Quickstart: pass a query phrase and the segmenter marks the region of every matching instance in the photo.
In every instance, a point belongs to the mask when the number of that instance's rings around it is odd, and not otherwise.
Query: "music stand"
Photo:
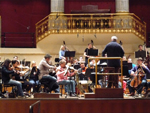
[[[123,61],[123,65],[127,65],[128,64],[127,61]]]
[[[136,51],[135,54],[135,58],[143,57],[142,58],[142,59],[146,58],[146,51]]]
[[[55,62],[59,62],[59,58],[55,58]]]
[[[75,53],[77,52],[73,51],[66,51],[64,57],[75,57]]]
[[[74,65],[75,70],[76,69],[79,69],[80,67],[80,65]]]
[[[128,63],[128,70],[131,70],[132,68],[132,63]]]
[[[87,54],[87,55],[92,56],[98,56],[98,49],[88,49]]]

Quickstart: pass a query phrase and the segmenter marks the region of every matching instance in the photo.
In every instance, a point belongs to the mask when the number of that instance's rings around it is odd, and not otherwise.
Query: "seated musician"
[[[73,65],[78,65],[79,63],[78,59],[75,58],[73,61]]]
[[[90,76],[85,76],[85,75],[87,68],[86,66],[85,68],[85,63],[81,63],[80,66],[80,68],[78,70],[79,80],[87,80],[88,82],[90,79],[91,81]],[[93,92],[90,86],[92,85],[90,84],[89,83],[88,90],[89,92]],[[93,69],[93,66],[92,67]]]
[[[132,63],[132,65],[132,67],[133,69],[136,65],[134,63],[133,64],[132,61],[131,57],[130,59],[129,57],[128,62],[129,63]],[[131,74],[131,70],[128,70],[129,74]]]
[[[39,82],[38,77],[40,73],[39,69],[37,68],[36,63],[35,61],[32,61],[31,68],[32,68],[30,74],[29,81],[33,86],[33,92],[38,92],[39,86]]]
[[[135,92],[135,88],[137,92],[137,96],[139,96],[140,98],[142,90],[144,86],[145,86],[147,82],[146,79],[146,75],[145,74],[149,74],[150,72],[150,71],[147,67],[147,66],[144,65],[142,61],[142,58],[138,58],[137,63],[137,65],[133,68],[131,70],[131,75],[133,78],[134,80],[134,77],[138,76],[136,75],[139,70],[143,72],[144,73],[145,73],[142,78],[141,79],[141,85],[140,83],[137,87],[131,86],[131,82],[133,81],[129,82],[128,81],[128,85],[131,97],[132,96],[134,96]]]
[[[11,65],[11,61],[8,59],[7,58],[4,62],[4,64],[2,68],[2,82],[3,80],[4,84],[8,84],[17,86],[18,96],[24,97],[24,95],[22,89],[22,85],[19,81],[13,80],[10,78],[10,74],[12,74],[16,73],[15,69],[14,71],[12,67],[11,69],[10,63]]]
[[[65,93],[69,93],[70,96],[76,96],[75,91],[75,81],[73,80],[68,80],[68,77],[72,77],[70,76],[74,75],[74,73],[70,73],[68,70],[70,69],[68,68],[70,67],[66,66],[66,61],[65,60],[61,60],[59,63],[60,65],[57,69],[57,74],[56,72],[57,78],[57,80],[58,84],[65,85],[67,85],[67,92]]]
[[[23,71],[19,68],[20,69],[16,69],[18,68],[18,61],[16,60],[12,60],[12,65],[13,69],[17,71],[18,72],[12,75],[13,76],[15,80],[22,82],[22,87],[26,92],[27,90],[27,92],[31,89],[32,85],[27,79],[27,78],[24,77],[28,76],[30,72],[29,73],[29,69],[25,70],[27,71]]]
[[[80,68],[78,69],[79,79],[80,80],[88,80],[86,76],[85,78],[85,74],[87,67],[85,67],[85,63],[80,63]]]
[[[39,78],[40,82],[47,86],[48,86],[49,90],[48,88],[47,92],[50,92],[54,90],[56,94],[57,93],[58,93],[57,87],[58,88],[59,87],[56,81],[58,80],[54,77],[50,75],[49,74],[49,69],[51,69],[55,70],[56,68],[56,67],[49,65],[49,61],[50,61],[52,56],[50,54],[46,54],[45,56],[41,61],[39,65],[40,75],[39,73]]]

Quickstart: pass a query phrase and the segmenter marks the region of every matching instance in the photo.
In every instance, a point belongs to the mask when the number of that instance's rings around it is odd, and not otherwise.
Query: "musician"
[[[89,43],[87,48],[86,48],[84,52],[85,60],[85,67],[88,63],[88,58],[89,58],[92,57],[87,55],[88,49],[93,49],[93,47],[92,43]]]
[[[88,80],[88,78],[86,76],[85,78],[85,74],[87,67],[86,68],[84,63],[80,63],[80,68],[78,69],[79,79],[82,80]]]
[[[112,36],[111,38],[111,42],[107,44],[105,48],[102,53],[102,57],[103,56],[107,53],[107,57],[123,57],[124,55],[124,51],[120,44],[117,43],[117,38],[116,36]],[[107,62],[107,66],[110,67],[115,67],[115,72],[117,73],[120,67],[120,61],[119,59],[117,60],[108,60]],[[118,76],[116,75],[117,76],[111,75],[109,75],[108,84],[108,88],[111,88],[113,79],[115,81],[113,82],[116,89],[117,87],[118,89]]]
[[[131,57],[130,59],[129,57],[128,62],[129,63],[132,63],[132,65],[132,67],[133,69],[136,65],[134,63],[133,64],[132,61]],[[131,74],[131,70],[128,70],[129,74]]]
[[[68,68],[70,67],[66,66],[66,61],[64,60],[62,60],[59,62],[60,66],[56,69],[58,70],[56,74],[57,76],[57,80],[58,84],[65,85],[67,85],[67,92],[65,93],[69,93],[70,96],[76,96],[75,91],[75,81],[73,80],[68,80],[68,77],[70,77],[74,75],[74,73],[71,73],[67,70],[70,70]]]
[[[42,60],[41,61],[39,65],[40,75],[39,73],[39,78],[40,82],[41,82],[48,86],[49,90],[48,92],[51,92],[53,90],[56,92],[54,93],[58,93],[57,87],[58,88],[59,87],[56,81],[58,80],[54,77],[50,75],[49,74],[49,69],[51,69],[55,70],[56,68],[56,67],[49,65],[49,61],[50,61],[52,56],[50,54],[46,54]]]
[[[37,68],[36,63],[35,61],[32,61],[31,66],[32,70],[31,68],[30,78],[29,76],[29,81],[33,86],[33,92],[38,92],[39,86],[39,82],[38,77],[40,73],[39,69]]]
[[[85,63],[85,60],[84,62],[83,57],[79,57],[79,63]]]
[[[7,58],[4,62],[4,64],[2,68],[2,82],[3,80],[4,84],[8,84],[17,86],[18,96],[23,97],[24,97],[24,95],[22,89],[22,85],[19,81],[13,80],[11,79],[10,74],[12,74],[16,73],[16,71],[12,69],[10,65],[11,63],[12,62],[8,59]]]
[[[13,60],[19,60],[18,57],[19,56],[15,56],[14,55]]]
[[[73,61],[73,65],[78,65],[79,63],[78,59],[74,59]]]
[[[80,68],[78,70],[79,80],[90,80],[90,76],[85,76],[85,75],[87,68],[86,66],[85,68],[85,63],[81,63],[80,66]],[[93,84],[89,84],[88,89],[89,92],[93,92],[90,86]],[[93,64],[92,68],[94,66]],[[91,66],[91,65],[90,64],[90,66]]]
[[[66,60],[65,56],[64,58],[65,52],[69,50],[67,46],[63,45],[61,45],[59,53],[59,58],[60,60],[65,59]]]
[[[137,90],[137,96],[139,96],[140,98],[142,90],[144,86],[145,86],[147,82],[146,79],[146,75],[150,73],[150,71],[147,67],[146,65],[145,67],[145,63],[144,65],[142,60],[144,60],[140,57],[139,59],[138,57],[137,64],[134,68],[131,69],[131,77],[135,77],[137,73],[137,72],[139,69],[143,71],[145,72],[143,73],[147,74],[143,76],[145,77],[142,77],[142,83],[138,85],[136,92]],[[131,87],[131,84],[130,86],[128,81],[129,92],[130,90],[130,96],[134,96],[135,92],[135,88],[133,87]]]
[[[12,60],[12,67],[17,73],[15,73],[12,75],[14,77],[15,80],[20,81],[22,82],[22,88],[26,91],[28,92],[31,88],[32,87],[32,84],[27,80],[27,78],[24,77],[28,76],[30,72],[28,68],[26,71],[24,71],[24,73],[20,67],[19,70],[15,68],[18,68],[18,61],[17,60]],[[23,73],[22,72],[23,72]]]

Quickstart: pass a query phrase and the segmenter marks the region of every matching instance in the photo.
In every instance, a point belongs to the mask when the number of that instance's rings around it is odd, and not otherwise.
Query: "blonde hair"
[[[60,49],[61,51],[63,47],[66,47],[63,45],[61,45]]]
[[[31,66],[32,68],[34,63],[35,64],[37,63],[34,61],[31,62]]]
[[[60,60],[59,63],[60,65],[64,63],[66,63],[66,61],[64,60]]]

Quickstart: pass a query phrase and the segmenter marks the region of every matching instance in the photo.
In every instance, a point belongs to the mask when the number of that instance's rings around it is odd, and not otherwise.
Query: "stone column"
[[[64,0],[51,0],[51,13],[64,13]]]
[[[67,27],[67,18],[63,15],[64,13],[64,0],[51,0],[51,15],[49,17],[49,29],[56,29],[59,34],[59,29],[66,29]]]
[[[128,14],[129,10],[129,0],[115,0],[116,2],[116,12],[118,13],[123,12],[127,12]]]

